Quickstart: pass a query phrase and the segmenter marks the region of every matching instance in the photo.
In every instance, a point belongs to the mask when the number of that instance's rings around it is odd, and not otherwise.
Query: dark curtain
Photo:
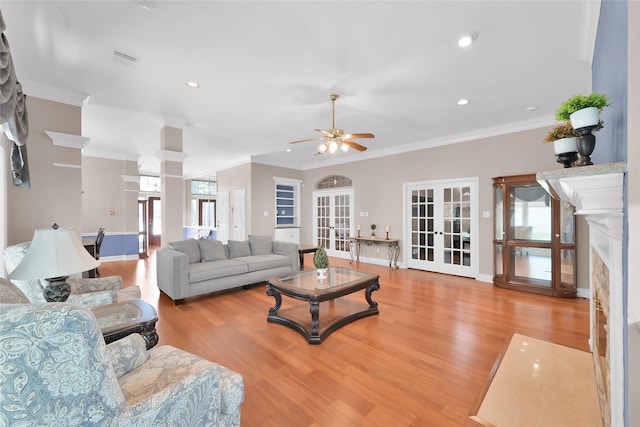
[[[23,92],[20,84],[17,80],[8,42],[4,33],[6,26],[0,10],[0,51],[0,123],[3,128],[5,136],[12,141],[11,154],[11,164],[13,185],[30,188],[30,184],[26,146],[28,135],[28,118],[26,106],[26,96]]]

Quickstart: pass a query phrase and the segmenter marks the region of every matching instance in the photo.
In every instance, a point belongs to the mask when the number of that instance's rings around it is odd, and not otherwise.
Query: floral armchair
[[[0,304],[0,426],[39,425],[126,426],[240,426],[240,406],[244,397],[243,379],[240,374],[194,355],[170,346],[159,346],[147,352],[141,335],[133,334],[106,346],[92,312],[88,308],[67,303],[22,304]]]
[[[110,276],[108,277],[85,279],[69,278],[68,282],[71,286],[71,294],[66,302],[87,306],[94,306],[108,304],[126,300],[138,299],[142,296],[138,286],[123,287],[121,276]],[[31,303],[42,303],[46,302],[43,291],[45,285],[43,280],[11,280],[25,294]],[[10,246],[2,250],[6,269],[10,273],[16,268],[29,248],[30,242],[26,242]]]

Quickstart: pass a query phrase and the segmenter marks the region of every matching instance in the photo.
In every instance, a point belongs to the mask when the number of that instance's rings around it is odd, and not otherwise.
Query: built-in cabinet
[[[300,232],[299,228],[300,224],[300,194],[301,180],[278,177],[274,177],[275,185],[275,221],[274,238],[277,240],[300,243]]]
[[[574,207],[570,203],[553,198],[537,183],[535,174],[493,178],[494,208],[494,234],[493,238],[494,254],[494,286],[559,297],[574,298],[577,292],[576,281],[576,264]]]

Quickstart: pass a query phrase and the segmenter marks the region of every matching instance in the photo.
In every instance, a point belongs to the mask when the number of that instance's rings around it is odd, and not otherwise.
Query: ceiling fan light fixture
[[[316,148],[318,148],[318,152],[321,154],[323,154],[325,153],[327,149],[327,145],[325,144],[321,144]]]
[[[329,143],[329,145],[328,150],[330,154],[335,154],[338,148],[337,142],[336,141],[332,139]]]
[[[349,149],[349,146],[343,142],[341,145],[341,150],[345,153],[347,153]]]

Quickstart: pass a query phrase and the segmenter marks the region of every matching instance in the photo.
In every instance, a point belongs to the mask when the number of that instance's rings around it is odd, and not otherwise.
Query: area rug
[[[484,426],[505,427],[559,427],[576,426],[585,427],[602,425],[596,388],[592,355],[589,353],[518,334],[513,334],[506,349],[497,360],[484,392],[479,398],[481,404],[471,412],[470,418]]]

